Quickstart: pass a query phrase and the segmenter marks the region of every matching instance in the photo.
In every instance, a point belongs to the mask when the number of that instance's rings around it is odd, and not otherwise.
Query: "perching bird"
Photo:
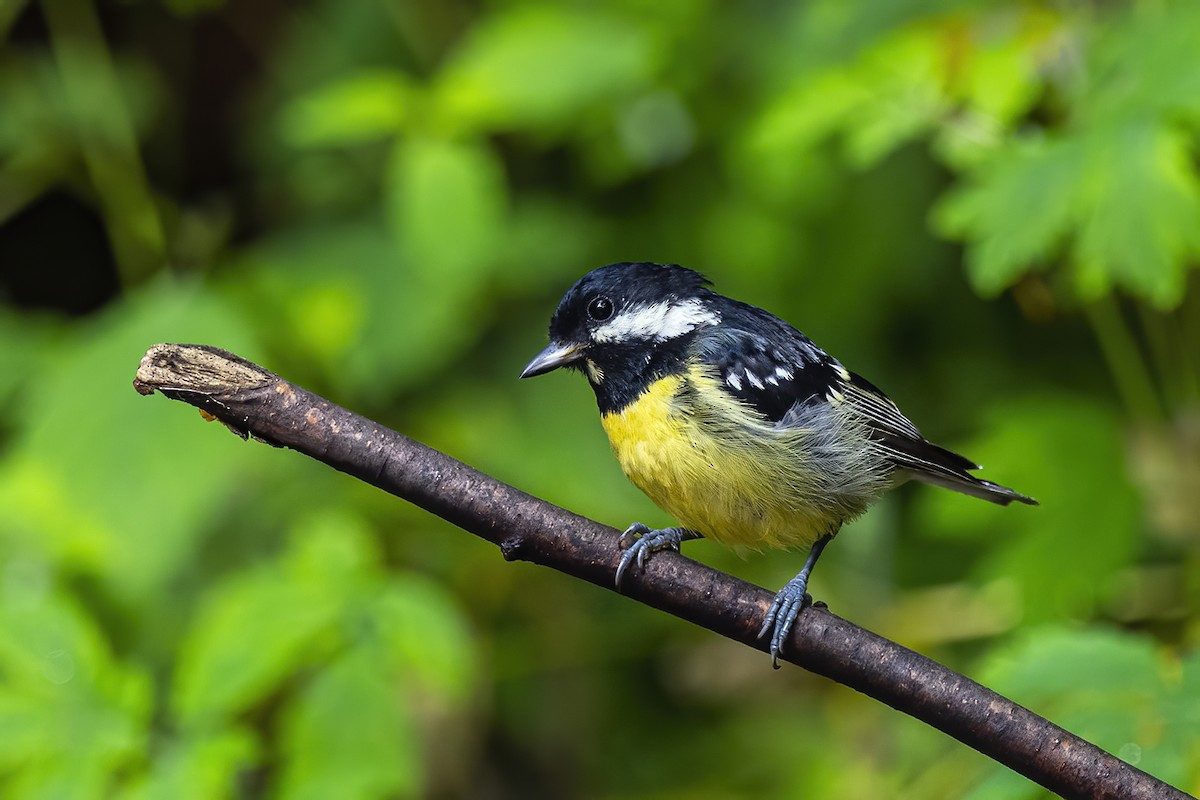
[[[716,294],[702,274],[674,265],[617,262],[586,274],[564,295],[549,325],[550,344],[523,369],[522,379],[566,366],[584,372],[595,392],[603,426],[624,473],[652,500],[682,525],[658,530],[633,522],[625,534],[638,537],[624,553],[616,574],[618,588],[631,564],[641,568],[650,554],[702,536],[733,547],[810,547],[803,569],[778,592],[758,636],[769,634],[773,665],[806,599],[808,578],[822,551],[844,523],[860,515],[885,491],[911,478],[1004,505],[1037,502],[1009,488],[969,475],[978,465],[925,439],[915,425],[875,386],[847,369],[792,326],[762,309]]]

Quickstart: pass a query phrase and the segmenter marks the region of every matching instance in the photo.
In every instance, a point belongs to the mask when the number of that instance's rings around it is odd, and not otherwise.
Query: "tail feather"
[[[884,436],[876,442],[897,468],[916,480],[945,488],[1002,505],[1007,505],[1015,501],[1029,505],[1039,505],[1036,500],[1007,487],[974,477],[967,471],[981,468],[963,456],[924,440]]]
[[[911,476],[916,480],[949,489],[1000,505],[1008,505],[1014,501],[1029,505],[1039,505],[1038,501],[1005,486],[964,474],[951,477],[935,474],[910,471]]]

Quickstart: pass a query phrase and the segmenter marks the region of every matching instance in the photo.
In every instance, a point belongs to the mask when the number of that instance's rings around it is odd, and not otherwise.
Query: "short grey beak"
[[[521,373],[519,378],[525,378],[540,375],[569,364],[579,359],[586,345],[574,343],[551,342],[546,348],[529,362]]]

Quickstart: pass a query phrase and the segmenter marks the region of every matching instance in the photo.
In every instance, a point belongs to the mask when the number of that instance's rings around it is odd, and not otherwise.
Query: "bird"
[[[809,548],[802,569],[776,595],[764,618],[758,638],[769,638],[769,651],[774,668],[799,614],[809,604],[808,581],[821,553],[846,522],[858,517],[887,490],[913,479],[1002,505],[1038,502],[1010,488],[970,475],[978,464],[929,440],[878,387],[851,371],[790,324],[761,308],[718,294],[703,274],[674,264],[622,261],[591,270],[567,290],[550,319],[549,344],[524,367],[520,378],[535,377],[563,367],[584,373],[595,394],[603,428],[625,476],[680,525],[656,529],[635,521],[624,532],[615,583],[619,591],[632,569],[642,570],[651,554],[679,549],[682,542],[704,537],[737,549]]]

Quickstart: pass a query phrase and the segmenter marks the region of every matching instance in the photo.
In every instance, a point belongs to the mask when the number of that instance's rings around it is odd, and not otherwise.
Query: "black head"
[[[542,374],[564,366],[584,369],[593,385],[599,385],[603,375],[615,367],[646,368],[655,351],[679,342],[700,327],[717,323],[721,317],[710,304],[715,295],[707,288],[709,282],[700,273],[674,265],[623,262],[604,266],[585,275],[564,295],[550,323],[550,345],[529,363],[521,374],[523,378]]]

